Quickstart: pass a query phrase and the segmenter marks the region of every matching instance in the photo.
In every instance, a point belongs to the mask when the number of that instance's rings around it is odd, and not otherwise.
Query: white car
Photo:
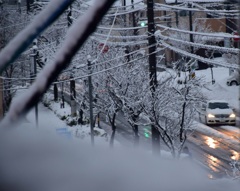
[[[229,107],[229,105],[227,101],[219,100],[210,100],[212,101],[208,101],[207,104],[204,104],[201,109],[200,118],[200,120],[206,124],[207,125],[215,125],[215,124],[219,125],[221,124],[236,125],[236,115],[231,107]]]

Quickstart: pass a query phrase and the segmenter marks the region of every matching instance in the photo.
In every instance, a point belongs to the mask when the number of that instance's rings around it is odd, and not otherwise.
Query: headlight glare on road
[[[208,118],[213,118],[216,117],[212,114],[208,114]]]
[[[229,118],[230,117],[231,118],[235,118],[236,116],[234,113],[230,114]]]

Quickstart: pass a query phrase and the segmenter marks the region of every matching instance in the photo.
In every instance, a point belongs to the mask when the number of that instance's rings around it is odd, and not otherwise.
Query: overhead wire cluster
[[[239,38],[239,36],[232,34],[221,32],[217,32],[213,33],[208,31],[192,31],[185,29],[181,29],[177,27],[172,27],[166,26],[158,22],[157,26],[159,29],[156,33],[159,45],[164,46],[172,51],[181,55],[189,58],[198,60],[211,65],[215,65],[232,68],[238,68],[237,64],[233,64],[221,63],[205,58],[183,50],[179,47],[174,45],[179,44],[184,45],[187,47],[203,48],[210,51],[214,50],[218,52],[236,55],[240,54],[239,53],[239,49],[232,47],[221,47],[217,45],[209,45],[205,43],[201,42],[190,42],[190,40],[185,40],[189,38],[191,34],[196,36],[201,37],[202,41],[210,41],[214,40],[223,41],[228,38],[230,42],[233,38]],[[172,5],[160,4],[156,3],[155,8],[160,11],[168,11],[174,12],[179,15],[179,11],[194,12],[198,12],[205,13],[205,15],[213,13],[217,17],[226,19],[231,18],[235,18],[240,16],[239,11],[239,6],[232,6],[231,9],[219,9],[213,7],[211,3],[207,4],[205,6],[194,3],[190,6],[189,7],[189,3],[184,3],[177,5]],[[185,39],[181,39],[180,35],[185,34]],[[225,23],[223,23],[227,29],[229,26]],[[178,36],[170,35],[172,34],[178,34]],[[187,19],[191,16],[187,15]],[[220,18],[218,22],[221,22]],[[231,27],[230,30],[234,30]],[[219,8],[219,3],[217,7]],[[229,19],[230,23],[232,21]],[[173,21],[176,22],[177,20]]]

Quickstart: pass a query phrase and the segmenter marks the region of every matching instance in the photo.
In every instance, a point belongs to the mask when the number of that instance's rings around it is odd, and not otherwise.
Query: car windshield
[[[212,102],[210,103],[209,103],[208,107],[211,109],[217,109],[215,108],[224,109],[228,109],[229,108],[228,103],[222,102]]]

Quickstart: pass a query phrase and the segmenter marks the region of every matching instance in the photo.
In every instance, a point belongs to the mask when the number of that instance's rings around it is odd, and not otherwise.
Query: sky
[[[201,191],[205,190],[218,191],[227,191],[225,190],[237,191],[239,187],[239,183],[230,179],[211,180],[207,178],[205,171],[185,157],[178,160],[171,159],[168,154],[163,151],[161,157],[152,156],[151,152],[129,148],[124,147],[120,142],[116,142],[114,149],[109,149],[109,139],[105,135],[103,130],[96,128],[100,135],[95,138],[95,146],[91,147],[89,132],[89,126],[80,126],[68,127],[65,122],[59,119],[60,116],[69,115],[71,111],[68,103],[64,109],[60,109],[60,103],[51,102],[51,111],[40,103],[38,107],[39,113],[39,127],[35,127],[35,108],[32,109],[24,120],[14,128],[6,130],[1,129],[0,138],[0,166],[1,170],[0,175],[0,186],[7,186],[11,185],[15,186],[20,190],[29,191],[27,190],[64,191],[69,190],[104,191],[108,190],[135,191],[157,190],[182,191]],[[216,85],[212,87],[219,96],[222,89],[218,87],[230,88],[223,85],[226,69],[220,68],[216,68]],[[220,137],[221,134],[208,128],[205,125],[199,124],[201,131],[218,134]],[[65,128],[67,132],[71,132],[72,138],[59,134],[56,129]],[[209,74],[208,70],[196,72],[196,75],[205,74],[206,78],[209,79]],[[16,95],[21,97],[23,90]],[[48,94],[48,98],[53,97]]]

